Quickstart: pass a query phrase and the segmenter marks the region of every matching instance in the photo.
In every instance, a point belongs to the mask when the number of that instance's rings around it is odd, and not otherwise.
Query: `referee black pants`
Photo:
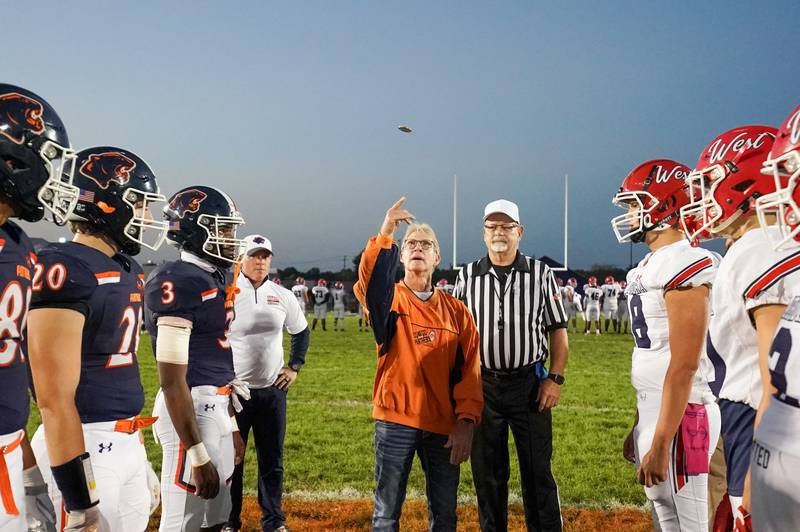
[[[561,531],[562,524],[557,486],[551,470],[552,442],[552,420],[550,410],[539,412],[536,402],[538,382],[533,365],[516,371],[500,372],[482,369],[482,377],[484,397],[484,409],[481,423],[476,427],[471,456],[472,471],[478,502],[480,526],[483,532],[507,532],[508,481],[510,473],[508,447],[509,426],[513,434],[520,466],[520,473],[526,523],[529,531]]]

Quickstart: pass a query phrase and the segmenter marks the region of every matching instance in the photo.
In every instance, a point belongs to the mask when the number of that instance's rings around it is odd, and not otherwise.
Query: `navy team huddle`
[[[231,199],[217,188],[190,185],[166,199],[148,163],[127,149],[105,146],[74,152],[57,112],[40,96],[21,88],[0,83],[0,384],[0,530],[145,530],[150,513],[162,503],[160,530],[219,530],[230,513],[229,479],[244,450],[233,413],[248,396],[247,384],[236,380],[227,332],[232,320],[238,250],[237,227],[244,222]],[[716,530],[792,530],[800,520],[800,446],[800,365],[794,339],[800,318],[800,187],[800,106],[780,127],[746,126],[721,134],[703,151],[695,169],[664,159],[647,161],[629,173],[613,200],[626,211],[611,222],[619,242],[643,242],[651,251],[622,281],[589,279],[583,301],[577,294],[573,278],[560,291],[572,320],[582,311],[599,334],[601,307],[607,330],[629,315],[634,343],[631,377],[638,396],[634,426],[625,444],[625,456],[634,461],[661,530],[707,530],[707,468],[718,437],[723,437],[727,467],[728,497],[714,515]],[[141,417],[144,399],[136,352],[143,322],[152,340],[161,383],[152,417]],[[11,218],[69,224],[74,241],[49,245],[36,254],[29,238]],[[179,249],[179,259],[159,266],[147,280],[134,257],[144,247],[156,250],[165,241]],[[160,480],[147,460],[141,430],[150,426],[164,453]],[[40,407],[43,422],[29,441],[25,431],[29,413],[29,389]],[[699,241],[723,237],[730,246],[724,257],[696,246]]]

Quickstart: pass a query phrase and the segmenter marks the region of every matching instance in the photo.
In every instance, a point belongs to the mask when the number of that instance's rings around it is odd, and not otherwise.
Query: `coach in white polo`
[[[236,285],[239,291],[235,299],[235,316],[228,337],[232,347],[236,377],[248,383],[252,398],[243,402],[243,410],[235,415],[245,444],[252,427],[258,462],[258,499],[262,514],[261,529],[267,532],[285,530],[285,518],[281,508],[283,473],[283,450],[286,422],[286,396],[288,388],[295,380],[304,361],[309,342],[308,323],[296,297],[288,290],[267,279],[273,255],[271,241],[262,235],[250,235],[244,238],[245,246],[241,262],[242,266]],[[232,508],[227,530],[238,530],[241,526],[242,484],[244,461],[234,469],[231,488]],[[288,364],[284,365],[283,334],[284,327],[291,336],[291,350]]]

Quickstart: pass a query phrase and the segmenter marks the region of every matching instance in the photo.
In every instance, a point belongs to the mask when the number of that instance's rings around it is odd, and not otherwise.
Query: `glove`
[[[713,532],[729,532],[733,530],[734,524],[733,514],[728,494],[727,491],[722,498],[714,514],[714,521]]]
[[[232,388],[231,399],[236,413],[241,412],[243,407],[239,398],[246,400],[250,400],[250,390],[247,382],[237,379],[235,379],[228,384]]]
[[[742,515],[736,518],[735,529],[736,532],[753,532],[750,513],[742,506],[740,505],[737,512]]]
[[[146,470],[148,487],[150,494],[150,516],[157,509],[160,503],[161,495],[160,482],[158,477],[154,471],[152,464],[148,461]]]
[[[25,494],[26,518],[28,532],[56,532],[56,519],[53,505],[48,493],[47,488],[38,466],[35,465],[23,471],[23,479]]]
[[[67,513],[66,525],[63,532],[105,532],[109,530],[108,525],[102,517],[99,511],[99,505],[94,506],[83,510],[75,510]]]

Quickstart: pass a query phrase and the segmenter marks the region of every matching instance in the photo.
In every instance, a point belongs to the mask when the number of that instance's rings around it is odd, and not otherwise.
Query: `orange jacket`
[[[378,235],[370,239],[362,256],[359,268],[359,280],[354,287],[354,294],[368,310],[377,344],[378,362],[373,392],[373,417],[439,434],[449,434],[458,419],[469,419],[478,424],[482,413],[483,401],[479,356],[479,337],[472,317],[464,303],[437,289],[427,301],[422,301],[402,282],[395,283],[399,257],[398,248],[391,238]]]

